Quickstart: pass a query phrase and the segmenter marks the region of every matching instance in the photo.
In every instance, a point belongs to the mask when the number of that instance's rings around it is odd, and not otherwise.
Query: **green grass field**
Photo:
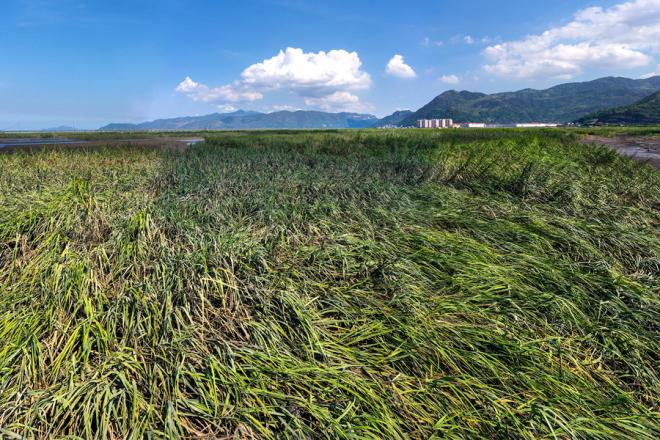
[[[454,438],[588,438],[655,439],[659,437],[660,172],[605,149],[579,145],[576,136],[557,130],[376,131],[230,133],[209,135],[207,142],[184,150],[127,147],[53,150],[0,155],[0,438],[350,438],[397,439]]]

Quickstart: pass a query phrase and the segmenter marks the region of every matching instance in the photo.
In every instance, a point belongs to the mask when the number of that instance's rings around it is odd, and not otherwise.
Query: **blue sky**
[[[93,129],[110,122],[137,122],[156,118],[201,114],[238,109],[265,111],[292,109],[354,110],[383,116],[397,109],[417,109],[442,91],[454,89],[488,92],[515,90],[527,87],[541,88],[568,81],[588,80],[607,75],[639,77],[660,71],[660,0],[607,1],[603,0],[503,1],[361,1],[247,0],[237,1],[131,0],[100,1],[83,0],[4,0],[0,6],[0,129],[33,129],[63,124]]]

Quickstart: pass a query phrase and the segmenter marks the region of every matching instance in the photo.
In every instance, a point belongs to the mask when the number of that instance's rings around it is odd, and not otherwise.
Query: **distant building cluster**
[[[486,124],[482,123],[472,122],[456,123],[451,119],[422,119],[417,121],[417,128],[431,128],[435,129],[444,128],[486,128]]]
[[[419,119],[416,124],[417,128],[435,129],[446,128],[528,128],[551,127],[557,127],[559,124],[549,123],[525,123],[503,124],[488,124],[480,122],[468,122],[456,123],[451,119]]]
[[[422,119],[417,121],[417,128],[453,128],[454,124],[452,119]]]

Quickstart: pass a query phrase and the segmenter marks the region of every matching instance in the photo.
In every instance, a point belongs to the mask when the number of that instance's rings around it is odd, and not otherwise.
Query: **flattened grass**
[[[199,437],[274,438],[400,438],[459,437],[516,438],[657,438],[659,278],[660,268],[660,173],[604,149],[578,145],[559,131],[506,131],[473,132],[382,131],[218,134],[184,152],[135,147],[0,155],[0,433],[31,438],[76,437],[88,438]]]

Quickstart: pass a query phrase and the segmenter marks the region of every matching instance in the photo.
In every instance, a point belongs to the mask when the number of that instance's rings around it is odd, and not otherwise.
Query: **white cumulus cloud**
[[[309,97],[304,100],[306,105],[326,111],[340,111],[359,112],[372,110],[370,105],[360,102],[359,97],[345,91],[338,91],[330,95],[321,97]]]
[[[444,75],[440,77],[440,81],[447,84],[450,84],[454,85],[459,83],[461,79],[457,76],[452,74],[450,75]]]
[[[412,67],[405,63],[405,59],[402,55],[396,54],[390,60],[387,65],[385,71],[387,74],[401,78],[414,78],[417,76],[416,73]]]
[[[328,52],[306,53],[301,49],[288,48],[284,51],[280,51],[278,55],[249,67],[241,74],[244,84],[254,87],[269,89],[288,88],[294,90],[302,90],[309,89],[316,93],[320,91],[343,89],[365,89],[370,87],[371,81],[369,74],[363,71],[361,60],[356,52],[348,52],[344,50],[332,50]]]
[[[204,84],[197,83],[188,76],[177,86],[176,91],[185,94],[195,101],[208,102],[230,102],[255,101],[263,98],[262,94],[256,91],[250,90],[244,87],[239,83],[212,88]]]
[[[247,67],[241,74],[241,78],[233,83],[214,88],[196,82],[188,76],[175,90],[197,101],[220,103],[221,104],[262,100],[266,93],[277,90],[284,90],[300,97],[309,105],[332,110],[335,103],[340,110],[350,104],[356,107],[355,99],[359,104],[359,98],[349,92],[368,89],[372,82],[369,74],[362,69],[362,63],[357,53],[344,50],[332,50],[327,52],[307,53],[298,48],[287,48],[271,58]]]
[[[654,59],[653,54],[660,52],[660,0],[636,0],[618,4],[607,9],[600,7],[592,7],[578,11],[570,22],[562,26],[550,28],[541,34],[528,36],[520,40],[507,42],[487,47],[484,53],[488,61],[484,67],[487,72],[506,77],[521,78],[548,78],[569,79],[580,74],[589,68],[599,67],[638,68],[652,63]]]

